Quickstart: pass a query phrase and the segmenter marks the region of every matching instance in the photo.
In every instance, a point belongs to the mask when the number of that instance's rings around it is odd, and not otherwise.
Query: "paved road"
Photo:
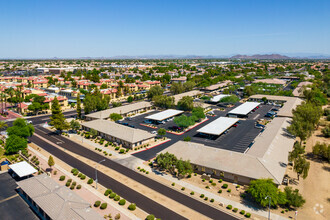
[[[107,158],[102,164],[158,192],[212,219],[236,219],[232,216],[219,210],[181,193],[179,193],[175,190],[134,171]],[[144,210],[157,216],[163,219],[180,219],[184,218],[163,206],[151,200],[111,178],[99,172],[99,182],[105,186],[112,189],[120,195],[135,203]],[[72,152],[97,162],[105,158],[104,157],[76,143],[61,136],[48,132],[50,131],[39,126],[36,128],[36,133],[54,143],[61,141],[64,143],[59,145]],[[33,136],[30,140],[35,143],[55,156],[61,159],[70,165],[77,168],[82,172],[89,176],[93,177],[95,172],[94,168],[84,163],[53,146],[41,140],[40,138]]]

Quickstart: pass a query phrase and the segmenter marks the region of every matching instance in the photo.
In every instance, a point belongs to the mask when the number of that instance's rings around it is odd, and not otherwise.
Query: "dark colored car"
[[[124,123],[121,124],[127,126],[130,124],[124,122]]]
[[[130,117],[128,117],[125,119],[131,121],[133,119]]]
[[[135,128],[135,126],[133,125],[128,125],[128,127]]]
[[[169,128],[174,131],[178,131],[182,130],[182,128],[177,126],[173,126]]]

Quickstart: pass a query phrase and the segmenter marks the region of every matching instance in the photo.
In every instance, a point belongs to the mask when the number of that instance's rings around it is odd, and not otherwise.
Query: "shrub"
[[[232,205],[228,205],[226,208],[230,210],[232,209]]]
[[[90,178],[87,183],[90,184],[91,184],[95,181],[91,178]]]
[[[205,182],[205,179],[202,179],[203,182]]]
[[[79,173],[78,176],[80,179],[82,175],[82,173]]]
[[[236,213],[238,210],[238,208],[234,208],[233,211],[234,212]]]
[[[57,171],[56,170],[52,173],[55,175],[57,175]]]
[[[75,181],[71,183],[73,184],[71,185],[74,185],[75,187],[76,183]]]
[[[218,192],[218,193],[222,193],[222,192],[221,188]]]
[[[175,183],[173,181],[172,186],[175,186]]]
[[[240,213],[240,214],[244,215],[245,214],[245,210],[241,210]]]
[[[149,171],[147,171],[146,174],[149,174]]]
[[[66,181],[71,183],[72,181],[72,179],[69,179]]]
[[[112,190],[111,189],[107,189],[104,194],[106,196],[108,196],[111,192],[112,194]]]
[[[223,184],[222,188],[226,189],[227,187],[228,189],[228,184]]]
[[[60,176],[59,180],[62,181],[66,180],[65,179],[65,176]]]
[[[155,218],[155,216],[151,214],[147,216],[146,219],[147,220],[154,220]]]
[[[76,176],[78,175],[79,171],[78,170],[74,172],[73,175]]]
[[[190,194],[190,195],[194,195],[194,191],[193,190]]]
[[[81,189],[81,185],[80,184],[76,186],[76,189]]]
[[[73,173],[79,170],[75,168],[74,167],[71,171],[71,173]]]
[[[124,149],[120,149],[120,153],[122,154],[126,152],[125,151]]]
[[[70,188],[72,191],[75,187],[75,185],[71,185]]]
[[[221,183],[222,183],[223,180],[221,179],[220,178],[218,182]]]
[[[186,136],[186,138],[185,136],[183,140],[187,142],[191,141],[191,137],[190,136]]]
[[[204,200],[207,201],[208,199],[208,197],[205,197]]]
[[[101,210],[102,208],[102,210],[107,208],[107,203],[102,203],[100,207]]]
[[[208,185],[204,188],[209,189],[210,187]]]
[[[70,182],[66,182],[65,186],[66,185],[68,187],[69,187],[71,183]]]
[[[201,193],[200,198],[204,198],[204,196],[206,195],[202,194]]]
[[[125,199],[121,199],[119,202],[119,206],[120,205],[122,206],[126,204],[126,200]]]
[[[181,190],[184,191],[185,189],[185,187],[182,187]]]
[[[282,214],[286,212],[284,211],[283,209],[281,212]]]
[[[194,176],[197,176],[197,173],[194,173]]]
[[[212,186],[216,186],[216,183],[211,183]]]
[[[136,204],[135,203],[131,203],[128,207],[129,210],[134,211],[136,208]]]
[[[84,175],[82,175],[80,179],[82,180],[86,179],[86,176]]]
[[[120,200],[120,196],[118,195],[117,194],[114,198],[115,201],[119,201]]]
[[[251,216],[251,214],[250,213],[246,213],[245,216],[246,218],[250,218]]]
[[[210,178],[209,183],[213,183],[213,180],[211,179]]]
[[[109,198],[111,198],[112,200],[112,198],[116,197],[117,194],[113,192],[111,192],[109,196]]]
[[[240,188],[240,185],[237,185],[236,188]]]
[[[188,174],[187,178],[191,178],[191,174]]]
[[[97,201],[94,203],[94,207],[99,207],[101,205],[101,201]]]
[[[120,148],[121,147],[116,147],[115,150],[119,150]]]
[[[230,193],[231,191],[231,189],[229,189],[226,191]]]
[[[120,213],[117,213],[115,217],[116,220],[120,219],[121,216]]]
[[[214,199],[212,199],[209,201],[213,203],[214,201]]]

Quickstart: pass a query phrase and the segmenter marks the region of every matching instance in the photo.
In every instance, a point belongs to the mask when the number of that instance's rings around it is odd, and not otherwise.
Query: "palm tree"
[[[0,130],[1,130],[6,127],[8,127],[8,126],[5,121],[0,121]]]

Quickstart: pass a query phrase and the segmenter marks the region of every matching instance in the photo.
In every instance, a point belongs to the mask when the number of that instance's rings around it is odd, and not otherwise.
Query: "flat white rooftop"
[[[231,95],[224,94],[220,94],[220,95],[215,96],[210,99],[211,102],[218,102],[223,98]]]
[[[244,103],[243,104],[228,112],[228,114],[247,115],[250,112],[255,108],[261,104],[257,102],[246,102]]]
[[[164,111],[145,117],[148,119],[154,120],[157,121],[162,121],[168,118],[170,118],[180,114],[184,112],[185,111],[170,109]]]
[[[206,134],[216,135],[220,135],[221,134],[236,123],[236,122],[240,120],[236,118],[220,117],[219,118],[205,126],[198,130],[196,131],[198,132]]]
[[[38,171],[29,164],[25,161],[24,161],[9,165],[10,168],[20,177],[24,177],[32,174],[37,172]]]

